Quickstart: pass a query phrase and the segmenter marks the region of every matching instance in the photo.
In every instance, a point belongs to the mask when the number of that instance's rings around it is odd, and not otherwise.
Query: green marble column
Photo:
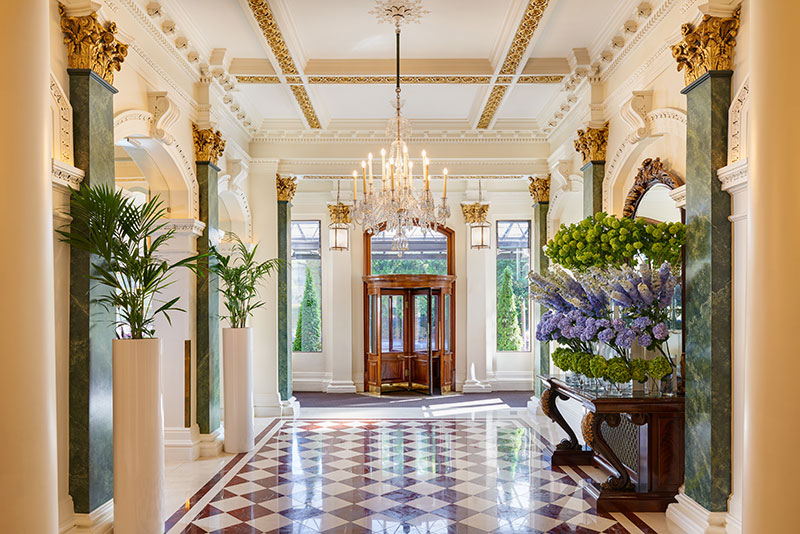
[[[582,167],[583,177],[583,213],[584,217],[591,216],[602,211],[602,189],[605,172],[605,161],[591,161]]]
[[[112,393],[112,340],[114,336],[115,311],[106,309],[95,302],[108,290],[89,280],[93,258],[88,253],[70,248],[69,380],[69,489],[76,513],[88,514],[113,498],[113,416]],[[74,165],[86,172],[81,187],[105,185],[113,188],[115,183],[113,117],[113,96],[117,91],[93,71],[86,69],[69,69],[70,99],[73,109]]]
[[[549,260],[543,249],[547,242],[547,218],[549,206],[549,201],[536,201],[533,206],[532,249],[532,267],[534,272],[542,274],[548,270]],[[538,397],[542,392],[542,385],[538,375],[546,375],[550,373],[550,347],[549,342],[542,342],[534,339],[534,361],[536,378],[534,394]],[[535,324],[538,325],[547,308],[534,301],[533,311],[534,309]]]
[[[206,276],[197,278],[196,298],[197,302],[196,308],[197,414],[197,423],[202,434],[210,434],[220,427],[220,359],[219,336],[219,285],[217,276],[210,273]],[[218,167],[209,161],[197,161],[196,165],[200,204],[199,215],[200,219],[205,225],[203,233],[197,240],[197,253],[207,253],[212,244],[211,239],[212,232],[218,228]]]
[[[686,456],[685,493],[712,513],[726,511],[731,488],[731,225],[728,219],[731,212],[730,195],[722,190],[716,171],[726,164],[727,150],[728,111],[731,100],[731,71],[710,71],[682,90],[687,96],[686,202],[686,300],[684,314],[686,333]]]
[[[291,298],[291,202],[286,200],[278,200],[277,209],[278,257],[284,261],[287,267],[278,271],[278,332],[278,390],[282,401],[288,401],[292,396],[292,347]]]

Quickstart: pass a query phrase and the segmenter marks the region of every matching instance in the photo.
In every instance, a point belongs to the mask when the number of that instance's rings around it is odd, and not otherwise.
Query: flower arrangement
[[[630,263],[636,258],[645,259],[654,267],[666,262],[675,266],[679,265],[681,258],[681,248],[685,241],[685,226],[679,222],[653,224],[624,217],[620,218],[601,212],[569,226],[563,225],[546,247],[545,253],[555,263],[572,270],[581,272],[592,267],[622,266]]]

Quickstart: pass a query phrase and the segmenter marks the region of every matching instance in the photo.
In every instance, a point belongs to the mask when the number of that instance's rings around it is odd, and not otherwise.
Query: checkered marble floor
[[[345,534],[376,533],[541,533],[626,533],[630,532],[611,516],[598,515],[583,489],[584,481],[573,472],[552,467],[542,458],[543,438],[532,428],[515,420],[278,420],[259,436],[255,453],[236,455],[209,487],[167,521],[168,534],[245,533],[340,533]]]

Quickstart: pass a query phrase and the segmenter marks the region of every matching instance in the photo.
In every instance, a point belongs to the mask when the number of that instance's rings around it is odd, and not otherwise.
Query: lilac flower
[[[669,336],[669,330],[667,324],[663,322],[660,322],[654,326],[652,330],[654,335],[657,340],[666,340]]]
[[[648,334],[645,333],[640,335],[637,339],[638,344],[643,347],[646,348],[650,346],[653,342],[652,337]]]

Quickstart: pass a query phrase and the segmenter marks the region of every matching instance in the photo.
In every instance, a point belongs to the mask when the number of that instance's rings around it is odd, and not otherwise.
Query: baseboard
[[[533,391],[533,376],[531,372],[523,371],[524,372],[510,371],[496,372],[489,376],[487,381],[491,386],[493,391]]]
[[[59,534],[65,534],[71,531],[75,525],[74,507],[72,499],[70,495],[67,495],[59,500],[58,519],[59,517]]]
[[[200,446],[201,442],[198,428],[196,424],[192,428],[170,427],[165,428],[165,461],[192,461],[197,459],[200,455]]]
[[[683,492],[683,487],[676,497],[676,503],[670,504],[667,510],[666,515],[668,519],[676,524],[688,534],[727,534],[726,521],[728,516],[727,512],[710,512],[697,503]]]
[[[292,372],[292,385],[293,391],[308,392],[325,392],[328,385],[332,379],[331,373],[307,372]]]
[[[113,531],[113,519],[114,515],[113,498],[89,513],[74,513],[74,527],[68,531],[71,534],[105,534]]]
[[[468,394],[473,393],[491,393],[493,388],[491,384],[487,382],[483,382],[476,380],[467,380],[462,384],[460,389],[462,393]],[[458,390],[458,384],[457,387]]]
[[[205,458],[218,456],[222,453],[224,438],[224,431],[221,426],[209,434],[200,434],[199,437],[200,441],[199,448],[199,456]]]
[[[335,381],[331,380],[327,385],[324,392],[331,393],[356,393],[357,391],[356,385],[351,381],[344,380],[342,381]]]
[[[276,393],[272,394],[254,394],[254,415],[257,417],[280,417],[281,413],[280,396]]]

